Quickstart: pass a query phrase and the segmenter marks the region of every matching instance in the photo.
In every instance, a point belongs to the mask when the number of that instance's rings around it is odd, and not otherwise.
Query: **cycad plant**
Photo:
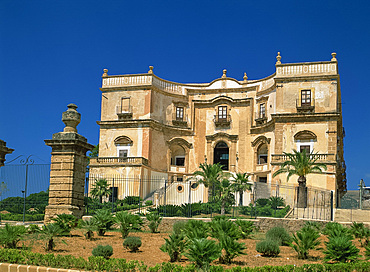
[[[122,237],[122,238],[126,238],[131,231],[134,230],[140,230],[143,224],[143,220],[137,215],[131,214],[126,211],[122,211],[117,213],[114,219],[114,222],[118,224],[120,233],[121,233]]]
[[[235,221],[235,224],[239,227],[240,231],[240,234],[242,239],[246,239],[250,238],[250,236],[255,229],[254,223],[253,221],[241,220],[239,219]]]
[[[362,247],[367,247],[369,243],[370,235],[370,229],[363,224],[364,223],[359,223],[353,222],[351,226],[351,232],[354,236],[354,237],[359,239],[359,243],[360,242]]]
[[[306,181],[306,175],[313,173],[322,173],[322,169],[326,170],[327,168],[325,164],[316,162],[319,158],[316,153],[311,152],[310,154],[306,154],[306,149],[299,153],[297,150],[293,150],[293,153],[284,152],[284,155],[287,156],[287,160],[282,164],[280,169],[276,171],[273,175],[273,178],[280,174],[284,173],[288,173],[287,178],[287,182],[292,175],[297,175],[298,177],[299,188],[298,189],[298,208],[304,208],[307,206]]]
[[[179,232],[172,232],[174,233],[170,234],[168,239],[164,237],[165,241],[165,245],[164,243],[160,248],[161,251],[168,253],[168,254],[170,258],[170,262],[173,262],[180,261],[182,255],[185,249],[186,244],[185,240],[185,236],[183,233]]]
[[[66,236],[69,235],[72,228],[76,227],[77,223],[77,218],[71,214],[60,214],[56,216],[58,217],[52,219],[59,227],[61,231],[60,235]]]
[[[360,257],[358,253],[359,253],[359,250],[352,242],[348,237],[349,236],[331,236],[333,237],[329,237],[329,241],[325,242],[326,246],[326,250],[323,253],[325,254],[324,261],[345,262],[350,262],[355,261]]]
[[[84,234],[85,238],[89,240],[91,240],[92,239],[94,235],[94,230],[95,232],[97,228],[96,224],[97,226],[96,222],[94,218],[89,219],[91,220],[81,220],[79,224],[79,228],[83,229],[85,233]]]
[[[206,271],[210,271],[210,263],[215,260],[221,256],[221,250],[220,246],[216,244],[216,242],[212,240],[208,240],[207,238],[202,238],[200,239],[195,239],[191,240],[187,246],[187,251],[184,255],[190,260],[188,261],[194,262],[196,266],[199,270]]]
[[[199,239],[208,237],[209,229],[208,224],[200,220],[189,220],[186,224],[183,230],[188,240]]]
[[[0,243],[3,247],[8,248],[16,248],[18,243],[22,238],[26,232],[26,228],[23,226],[14,226],[7,223],[6,223],[4,227],[0,229]]]
[[[43,226],[40,234],[40,238],[43,240],[46,240],[46,244],[45,249],[46,251],[50,251],[54,250],[55,244],[55,238],[62,234],[64,230],[56,223],[51,223]]]
[[[99,236],[104,236],[105,232],[110,229],[113,224],[113,217],[109,209],[102,209],[96,211],[92,219],[96,227]]]
[[[153,212],[146,214],[146,218],[149,222],[148,226],[152,233],[156,233],[158,232],[158,228],[162,220],[162,217],[156,212]]]
[[[315,249],[316,247],[320,245],[320,241],[317,239],[321,236],[320,235],[318,231],[308,226],[304,227],[293,235],[293,242],[292,247],[298,254],[298,258],[301,259],[307,259],[308,257],[309,250]]]

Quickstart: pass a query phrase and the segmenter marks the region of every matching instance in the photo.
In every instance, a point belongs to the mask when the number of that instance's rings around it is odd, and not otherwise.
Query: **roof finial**
[[[331,61],[337,61],[336,57],[337,53],[333,52],[332,54],[331,52],[332,57]]]
[[[153,66],[149,66],[149,71],[148,72],[149,74],[153,74],[153,69],[154,67]]]
[[[107,77],[108,76],[107,72],[108,74],[108,69],[103,69],[103,73],[104,72],[102,76],[103,77]]]
[[[280,52],[278,52],[276,58],[277,59],[276,64],[281,64],[281,57]]]
[[[244,73],[244,77],[243,77],[245,84],[247,82],[248,78],[246,73]]]
[[[226,74],[227,70],[225,69],[224,68],[222,78],[226,78],[227,77]]]

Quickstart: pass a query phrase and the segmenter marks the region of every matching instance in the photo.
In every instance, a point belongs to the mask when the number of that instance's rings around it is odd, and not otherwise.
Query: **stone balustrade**
[[[337,73],[337,62],[321,62],[317,63],[308,63],[286,64],[280,64],[276,66],[276,77],[292,77],[301,76],[324,75],[336,75]]]
[[[140,75],[129,75],[109,76],[103,77],[102,84],[102,88],[115,88],[119,87],[142,86],[153,86],[165,92],[183,95],[185,94],[185,87],[180,84],[167,81],[159,78],[153,75],[147,74],[142,74]]]
[[[336,161],[336,159],[335,154],[314,154],[310,156],[314,156],[312,157],[317,158],[317,162],[323,163],[324,162],[329,162]],[[271,163],[282,163],[288,160],[288,156],[284,154],[272,154],[271,157]]]
[[[96,158],[91,158],[90,161],[90,165],[107,164],[129,165],[148,165],[148,159],[147,159],[143,157],[100,157]]]

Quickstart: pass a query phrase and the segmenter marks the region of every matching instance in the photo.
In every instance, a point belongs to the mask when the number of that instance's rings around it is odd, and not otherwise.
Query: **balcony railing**
[[[214,115],[214,122],[216,126],[229,126],[231,122],[231,115]]]
[[[321,162],[336,161],[336,159],[335,154],[313,154],[309,156],[314,156],[312,157],[317,158],[317,162]],[[271,163],[282,163],[288,160],[289,158],[287,155],[283,154],[271,154],[272,158]]]
[[[118,116],[119,120],[130,119],[132,118],[132,109],[131,105],[127,106],[117,106],[116,109],[116,113]]]
[[[265,112],[261,112],[257,111],[255,114],[255,120],[257,125],[259,125],[267,122],[267,113]]]
[[[308,103],[302,103],[302,102],[301,98],[300,98],[296,100],[296,107],[298,112],[313,112],[315,108],[315,101],[312,97]]]
[[[188,125],[188,119],[186,115],[185,115],[181,118],[175,114],[174,114],[172,118],[172,123],[174,126],[187,127]]]
[[[100,157],[96,158],[91,158],[90,160],[90,164],[109,164],[128,165],[148,165],[148,159],[147,159],[143,157]]]

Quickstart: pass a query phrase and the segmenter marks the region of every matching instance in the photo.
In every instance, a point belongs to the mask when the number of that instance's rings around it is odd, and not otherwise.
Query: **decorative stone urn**
[[[77,112],[77,106],[74,104],[72,103],[67,106],[67,111],[63,112],[62,115],[62,120],[66,126],[63,131],[64,132],[76,132],[77,134],[77,125],[80,123],[81,119],[81,114]]]

